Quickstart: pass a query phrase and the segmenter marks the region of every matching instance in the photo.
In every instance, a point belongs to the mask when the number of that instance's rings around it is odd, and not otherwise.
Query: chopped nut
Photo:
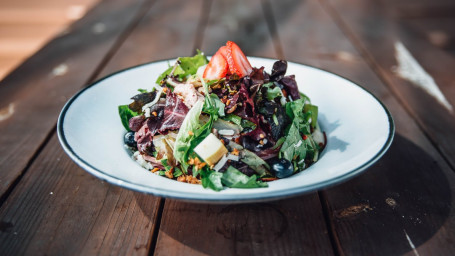
[[[261,139],[265,137],[265,135],[261,133],[259,136]]]
[[[191,130],[187,132],[189,133],[188,134],[191,136],[195,135],[194,134]]]
[[[230,152],[234,155],[238,156],[239,154],[239,150],[235,148],[234,148],[232,152]]]
[[[229,98],[226,102],[226,105],[230,105],[231,101]]]
[[[158,112],[154,111],[153,110],[152,115],[156,117],[157,115],[157,113]]]
[[[264,141],[262,139],[261,141],[260,139],[259,144],[264,145]]]
[[[170,170],[165,172],[165,176],[171,179],[175,178],[174,177],[173,175],[174,169],[172,166]]]
[[[160,170],[159,168],[154,168],[150,171],[153,173],[154,173]]]
[[[167,93],[168,89],[167,87],[164,87],[163,90],[164,93]]]
[[[190,165],[194,165],[195,162],[193,158],[190,158],[188,161],[189,166]]]
[[[186,182],[186,178],[185,175],[182,175],[178,177],[177,180],[177,181],[182,182]]]
[[[201,181],[194,177],[190,175],[188,175],[187,178],[187,182],[191,184],[200,184],[201,182]]]
[[[227,112],[229,114],[235,111],[237,107],[237,104],[235,105],[225,112]]]
[[[205,166],[207,165],[205,164],[207,163],[203,162],[197,165],[198,170],[199,169],[201,169]]]

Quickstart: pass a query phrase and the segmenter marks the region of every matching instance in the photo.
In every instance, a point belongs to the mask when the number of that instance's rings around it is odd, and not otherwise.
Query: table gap
[[[453,172],[455,172],[455,167],[452,163],[447,155],[443,151],[435,139],[432,138],[418,117],[418,114],[413,112],[411,107],[400,95],[397,88],[394,87],[389,80],[386,75],[384,75],[379,64],[376,63],[374,58],[368,51],[362,44],[358,38],[356,37],[355,32],[350,29],[336,9],[326,0],[318,0],[323,8],[329,13],[335,23],[346,36],[352,44],[364,59],[365,61],[378,77],[387,87],[391,92],[392,94],[403,107],[408,115],[413,119],[426,138],[427,138],[444,160],[448,165]]]
[[[97,76],[119,48],[129,35],[139,23],[151,7],[155,0],[149,0],[144,2],[143,7],[140,12],[137,13],[136,16],[125,29],[118,38],[106,55],[101,61],[99,65],[95,69],[95,70],[81,89],[86,87],[93,83]],[[56,131],[58,125],[55,123],[47,134],[44,140],[40,144],[36,151],[34,152],[24,168],[20,174],[14,180],[8,188],[5,193],[0,196],[0,207],[2,207],[5,202],[14,189],[19,183],[30,167],[46,146]]]

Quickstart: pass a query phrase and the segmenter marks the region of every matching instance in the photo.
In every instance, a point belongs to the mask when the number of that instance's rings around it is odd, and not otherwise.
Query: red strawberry
[[[203,78],[205,78],[211,80],[219,79],[225,77],[229,69],[228,68],[228,64],[225,58],[221,52],[221,48],[211,59],[207,66],[206,67],[203,74]]]
[[[221,53],[226,60],[227,62],[227,48],[228,50],[227,46],[221,46],[217,52],[218,54],[218,52]],[[228,67],[227,74],[228,75],[232,74],[231,73]]]
[[[248,75],[252,72],[252,68],[251,65],[246,57],[238,45],[231,41],[228,41],[226,44],[227,49],[226,52],[226,59],[228,63],[229,67],[230,73],[235,74],[236,74],[240,77],[242,77]]]

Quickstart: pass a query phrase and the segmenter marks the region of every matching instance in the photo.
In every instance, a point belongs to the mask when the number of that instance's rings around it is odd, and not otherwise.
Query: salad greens
[[[177,77],[181,80],[186,78],[187,76],[196,74],[197,70],[200,66],[207,65],[208,61],[205,55],[201,51],[197,50],[197,54],[192,57],[178,57],[175,68],[171,66],[158,77],[156,81],[157,84],[160,84],[166,76],[170,75],[174,69],[173,75]]]
[[[128,106],[129,105],[119,105],[118,108],[119,115],[123,126],[124,126],[127,131],[130,131],[129,124],[129,120],[133,117],[138,115],[139,114],[131,110]]]
[[[195,56],[178,58],[175,64],[163,72],[156,81],[157,85],[149,90],[139,88],[139,94],[132,97],[133,102],[128,105],[119,105],[118,110],[122,124],[128,132],[126,138],[134,138],[134,142],[124,140],[134,153],[132,157],[153,173],[187,183],[200,184],[205,188],[220,191],[226,187],[233,188],[263,188],[269,185],[265,182],[284,177],[280,172],[283,168],[283,164],[292,168],[291,173],[300,172],[319,159],[319,152],[325,147],[325,139],[318,124],[318,107],[312,104],[307,96],[298,91],[294,76],[286,76],[287,61],[276,61],[270,75],[262,68],[253,68],[244,75],[232,72],[238,70],[226,68],[219,77],[207,76],[207,70],[220,74],[218,62],[209,62],[202,52],[198,51]]]

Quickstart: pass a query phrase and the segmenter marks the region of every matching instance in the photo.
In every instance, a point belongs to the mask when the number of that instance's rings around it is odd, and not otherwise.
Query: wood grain
[[[5,230],[0,237],[0,245],[4,246],[0,250],[12,254],[24,253],[81,255],[106,254],[114,254],[127,255],[131,254],[148,255],[154,243],[156,223],[161,212],[160,203],[161,199],[148,195],[137,193],[108,184],[90,175],[77,166],[65,155],[55,136],[55,131],[52,131],[54,135],[34,161],[0,210],[0,220],[4,222]],[[155,3],[138,24],[125,33],[112,55],[107,57],[101,73],[97,74],[97,79],[105,73],[110,73],[127,66],[139,64],[143,56],[148,61],[154,60],[154,56],[160,58],[166,57],[179,47],[187,51],[184,55],[192,54],[192,45],[187,42],[194,41],[197,22],[186,23],[190,20],[197,21],[200,15],[192,15],[202,10],[202,1],[184,4],[175,2],[161,1]],[[179,40],[167,41],[156,40],[157,44],[150,44],[152,35],[165,37],[172,29]],[[183,23],[194,25],[188,26],[178,26]],[[148,51],[156,55],[144,55]],[[176,43],[173,48],[170,42]],[[129,101],[129,95],[124,100]]]
[[[422,128],[453,168],[455,164],[455,138],[454,134],[455,126],[454,110],[455,102],[455,91],[453,74],[449,67],[455,66],[455,59],[440,49],[431,45],[428,41],[402,26],[399,21],[394,19],[386,5],[376,2],[366,2],[354,0],[336,1],[329,1],[323,0],[324,5],[341,28],[349,37],[367,61],[386,83]],[[398,53],[397,43],[401,43],[413,57],[418,64],[433,80],[448,103],[452,106],[452,110],[444,105],[420,86],[418,82],[403,78],[399,71],[400,67],[397,60]],[[430,84],[429,80],[425,80],[425,85]]]
[[[61,255],[132,254],[147,255],[150,244],[150,238],[158,210],[158,199],[142,194],[111,185],[85,172],[69,159],[62,150],[58,142],[57,136],[54,135],[47,146],[39,156],[0,210],[0,249],[3,255],[16,255],[20,254],[37,255]]]
[[[303,255],[307,254],[316,255],[334,255],[329,242],[325,225],[321,219],[320,204],[318,197],[314,194],[268,203],[229,205],[209,205],[185,203],[172,200],[166,200],[165,207],[156,249],[155,255]]]
[[[192,204],[170,200],[166,200],[155,252],[156,255],[301,255],[309,254],[316,255],[332,255],[333,252],[318,195],[313,193],[308,195],[270,203],[235,205],[216,205]],[[201,49],[208,54],[212,54],[229,40],[236,42],[247,55],[253,56],[276,57],[277,53],[272,37],[264,13],[264,8],[261,1],[217,1],[212,4],[207,26],[204,31],[204,36]]]
[[[293,4],[285,5],[280,2],[272,2],[274,12],[278,21],[277,27],[286,58],[291,58],[315,65],[349,78],[365,87],[382,100],[392,113],[396,121],[397,133],[394,143],[388,153],[377,163],[355,179],[321,192],[322,198],[331,220],[331,226],[338,254],[343,255],[392,255],[408,253],[414,253],[409,241],[413,241],[417,252],[446,255],[454,248],[447,245],[441,246],[447,238],[453,239],[451,234],[443,231],[453,229],[455,224],[451,209],[454,204],[454,194],[455,176],[445,160],[439,154],[416,124],[377,75],[360,56],[361,55],[339,28],[324,7],[317,1],[305,1],[305,10],[313,16],[309,21],[305,20],[306,15],[297,16],[293,22],[288,24],[281,15],[289,14],[290,10],[285,7],[296,8]],[[333,36],[337,40],[322,40],[313,32],[311,40],[316,41],[320,44],[314,47],[315,51],[323,47],[336,53],[341,50],[351,54],[353,58],[312,59],[308,53],[313,51],[312,45],[302,44],[295,45],[295,41],[303,40],[287,26],[296,26],[300,25],[317,26],[320,31]],[[330,133],[327,138],[330,142]]]
[[[48,44],[0,82],[0,134],[0,167],[0,195],[3,195],[22,172],[53,128],[57,120],[58,114],[66,101],[89,81],[98,66],[123,32],[130,24],[143,7],[143,1],[139,0],[130,1],[105,1],[89,12],[85,18],[72,25],[67,34],[57,38]],[[104,31],[93,28],[103,26]]]

